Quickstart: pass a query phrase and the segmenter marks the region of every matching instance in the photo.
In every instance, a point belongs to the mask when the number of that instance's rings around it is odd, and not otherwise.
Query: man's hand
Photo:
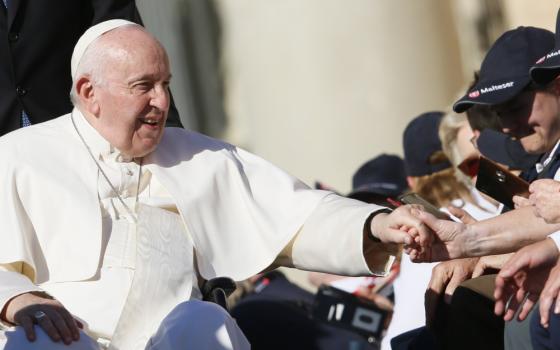
[[[495,314],[500,315],[504,314],[504,320],[508,321],[513,318],[517,310],[521,307],[518,319],[524,320],[538,299],[540,293],[543,289],[548,278],[551,270],[556,265],[559,256],[559,252],[553,240],[549,239],[544,240],[530,245],[523,248],[513,255],[503,267],[496,278],[494,296],[496,300],[495,309]]]
[[[485,274],[487,270],[500,270],[505,264],[513,255],[515,253],[510,253],[506,254],[494,255],[485,256],[481,257],[476,265],[472,274],[472,278],[480,277]],[[497,272],[491,272],[496,273]]]
[[[554,313],[559,315],[560,311],[560,260],[551,271],[543,289],[541,293],[540,300],[539,309],[541,318],[540,323],[546,328],[548,328],[549,314],[550,308],[554,302],[555,304]]]
[[[410,255],[411,260],[415,262],[427,262],[442,261],[464,257],[467,243],[473,236],[469,231],[469,226],[464,224],[446,220],[441,220],[426,212],[419,210],[413,209],[413,214],[425,224],[429,230],[435,234],[432,244],[422,251],[413,247],[405,249],[405,252]]]
[[[415,246],[419,251],[431,244],[433,237],[429,229],[416,216],[412,214],[412,211],[418,211],[418,207],[409,205],[399,207],[389,214],[377,214],[373,219],[371,223],[371,231],[377,238],[386,243],[396,243]]]
[[[530,185],[529,190],[531,194],[529,198],[530,203],[534,206],[535,213],[538,217],[542,217],[547,223],[560,223],[560,182],[549,179],[536,180]]]
[[[432,275],[425,294],[425,301],[426,323],[429,328],[432,325],[436,315],[437,307],[443,294],[445,302],[449,304],[452,296],[456,288],[464,281],[470,278],[479,258],[467,258],[443,262],[435,266],[432,271]]]
[[[36,338],[34,324],[38,324],[53,341],[57,342],[61,340],[67,345],[74,341],[79,340],[79,328],[83,328],[82,324],[74,318],[64,307],[60,302],[40,292],[29,292],[17,296],[13,298],[6,304],[3,315],[5,321],[21,326],[24,330],[29,341],[33,342]]]

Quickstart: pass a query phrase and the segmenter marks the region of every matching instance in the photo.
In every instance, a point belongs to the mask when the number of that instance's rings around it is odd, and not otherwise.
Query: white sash
[[[138,222],[136,226],[136,266],[131,288],[111,342],[109,350],[144,350],[150,338],[157,330],[161,322],[170,311],[178,304],[190,298],[196,276],[193,266],[193,246],[192,241],[185,228],[179,215],[165,210],[144,205],[138,205]]]

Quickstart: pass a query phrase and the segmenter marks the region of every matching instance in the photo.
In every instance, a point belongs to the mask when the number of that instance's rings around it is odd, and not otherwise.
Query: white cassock
[[[144,345],[121,345],[123,350],[143,349],[147,345],[154,345],[153,349],[182,349],[190,344],[165,344],[182,314],[197,317],[196,310],[205,315],[200,302],[179,302],[201,299],[197,284],[197,274],[206,279],[227,275],[236,280],[246,279],[276,262],[303,269],[350,275],[385,274],[394,260],[394,251],[384,244],[375,243],[375,254],[363,257],[363,226],[367,218],[380,207],[339,197],[329,192],[313,190],[264,160],[226,143],[183,129],[167,128],[158,149],[144,159],[141,166],[121,155],[90,126],[76,108],[72,114],[78,129],[111,182],[129,207],[143,208],[138,213],[139,221],[147,220],[148,229],[133,231],[131,227],[132,220],[98,169],[74,128],[70,114],[45,123],[18,130],[0,138],[0,159],[4,160],[0,173],[1,198],[0,243],[0,308],[18,294],[42,289],[60,300],[70,312],[86,324],[87,339],[107,344],[128,327],[131,321],[120,316],[138,311],[131,301],[142,287],[162,275],[177,273],[181,278],[172,279],[166,302],[148,303],[151,316],[143,328]],[[149,236],[149,243],[176,259],[159,270],[148,271],[143,281],[134,275],[138,267],[137,241]],[[246,341],[232,320],[217,310],[217,321],[222,327],[216,338],[223,348],[244,348]],[[175,232],[168,237],[165,230]]]

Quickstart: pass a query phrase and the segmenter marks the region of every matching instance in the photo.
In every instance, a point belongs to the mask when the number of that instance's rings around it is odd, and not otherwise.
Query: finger
[[[515,254],[506,262],[498,274],[502,278],[506,279],[510,278],[522,269],[527,268],[530,262],[530,256],[527,254]]]
[[[511,319],[512,315],[508,315],[508,311],[512,311],[511,310],[513,306],[512,303],[514,303],[515,295],[517,290],[517,286],[511,281],[507,281],[503,289],[503,293],[500,299],[500,303],[496,303],[495,310],[496,315],[503,315],[505,320]]]
[[[422,262],[423,260],[420,253],[417,249],[411,249],[409,255],[410,260],[416,263],[417,262]]]
[[[466,224],[470,224],[476,222],[476,219],[475,219],[463,209],[453,206],[448,206],[447,208],[451,214],[461,220],[461,222],[465,223]]]
[[[61,338],[61,336],[56,328],[50,319],[50,317],[48,313],[47,315],[38,319],[37,318],[37,323],[54,342],[58,342]]]
[[[424,245],[428,245],[431,241],[432,237],[430,231],[424,224],[424,223],[415,216],[414,213],[419,211],[418,209],[412,208],[409,213],[403,215],[399,218],[400,224],[408,226],[417,230],[417,233],[420,238],[420,244]]]
[[[540,317],[540,322],[542,326],[546,328],[548,327],[549,313],[551,309],[552,304],[554,300],[550,297],[548,296],[544,296],[544,293],[541,295],[539,307]]]
[[[508,321],[512,320],[524,301],[525,301],[526,291],[520,288],[514,293],[510,295],[514,296],[510,299],[509,305],[506,306],[506,312],[504,316],[504,320]]]
[[[411,211],[413,215],[423,222],[428,228],[434,231],[437,231],[440,220],[431,214],[425,211],[416,209]]]
[[[409,245],[413,243],[413,239],[408,233],[397,229],[387,228],[388,233],[387,237],[390,242],[401,244]]]
[[[537,299],[538,301],[538,296],[535,294],[528,294],[525,301],[522,306],[522,308],[518,316],[518,320],[521,321],[525,320],[525,319],[533,308],[536,303]]]
[[[49,317],[52,323],[53,323],[62,339],[65,344],[69,344],[72,342],[73,336],[72,332],[69,327],[64,317],[60,314],[65,312],[61,310],[57,310],[49,313]]]
[[[441,299],[441,295],[445,287],[448,277],[446,273],[437,265],[432,270],[432,275],[425,294],[425,304],[426,318],[427,322],[431,324],[431,323],[435,317],[437,306]]]
[[[512,197],[512,200],[516,209],[522,207],[530,205],[530,204],[529,200],[523,197],[516,195]]]
[[[473,278],[479,277],[483,275],[486,269],[486,265],[484,263],[480,262],[475,265],[472,275],[472,279]]]
[[[499,316],[503,314],[505,307],[506,302],[507,304],[507,297],[506,299],[504,293],[505,285],[505,281],[503,277],[497,276],[495,281],[495,285],[494,296],[496,302],[495,303],[494,313]]]
[[[451,304],[451,300],[455,290],[465,279],[457,273],[454,273],[448,283],[445,289],[444,297],[444,301],[448,304]]]
[[[15,322],[18,324],[23,328],[27,338],[30,342],[32,342],[36,340],[36,334],[34,328],[34,323],[32,318],[28,316],[24,315],[26,316],[22,316]]]
[[[78,321],[74,319],[74,318],[65,308],[61,313],[61,315],[68,328],[69,329],[71,334],[72,340],[76,341],[79,340],[79,330]]]

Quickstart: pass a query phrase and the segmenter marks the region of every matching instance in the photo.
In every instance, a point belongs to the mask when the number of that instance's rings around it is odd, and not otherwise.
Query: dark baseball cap
[[[443,116],[443,112],[435,111],[437,112],[427,112],[413,119],[406,127],[403,136],[403,143],[405,167],[408,176],[424,176],[451,167],[451,165],[443,153],[441,142],[439,138],[438,131],[440,122]]]
[[[556,21],[556,28],[555,45],[552,51],[541,57],[531,69],[530,72],[532,78],[534,82],[540,85],[545,85],[552,81],[560,74],[560,10],[559,8]]]
[[[466,94],[454,104],[453,110],[459,113],[464,111],[476,104],[489,105],[500,104],[509,100],[516,96],[527,86],[531,83],[530,69],[539,59],[554,48],[554,34],[548,30],[532,27],[518,27],[505,33],[496,40],[486,55],[481,65],[479,80]]]
[[[526,170],[535,165],[540,156],[527,153],[519,140],[515,139],[508,135],[491,129],[484,129],[481,133],[477,140],[477,147],[481,154],[492,160],[505,165],[512,169],[521,170]]]
[[[396,197],[404,192],[407,188],[406,174],[402,158],[396,155],[382,154],[364,163],[352,177],[352,192],[347,196],[352,198],[362,194],[372,194],[390,197]]]

